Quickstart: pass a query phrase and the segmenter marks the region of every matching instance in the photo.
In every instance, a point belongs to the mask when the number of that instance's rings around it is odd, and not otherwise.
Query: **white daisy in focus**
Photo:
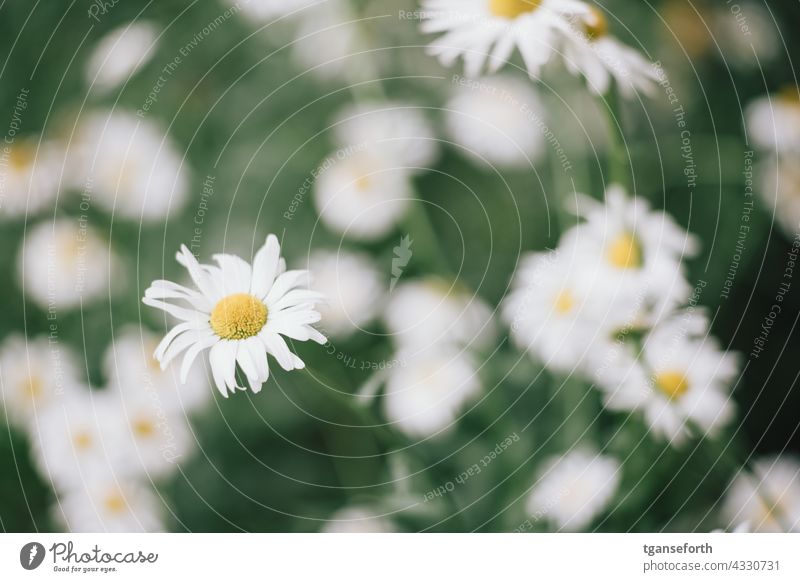
[[[29,427],[31,422],[36,416],[68,396],[79,384],[79,370],[77,357],[70,348],[65,346],[60,342],[51,342],[45,337],[27,339],[21,335],[14,334],[5,339],[0,347],[0,401],[10,422],[19,427]]]
[[[340,338],[346,338],[373,320],[381,306],[386,285],[376,267],[366,255],[344,251],[316,251],[309,259],[309,271],[314,274],[311,288],[325,296],[327,302],[317,307],[325,324],[325,331],[331,335]]]
[[[612,184],[607,187],[604,204],[586,196],[579,196],[576,213],[586,221],[567,231],[562,237],[559,248],[563,255],[572,257],[575,275],[586,289],[606,289],[615,294],[625,291],[629,296],[647,298],[646,304],[659,312],[688,300],[692,290],[686,279],[683,258],[695,256],[699,248],[698,239],[683,229],[667,213],[652,210],[647,202],[638,197],[629,198],[622,187]]]
[[[760,194],[762,198],[773,212],[774,218],[781,227],[786,235],[793,238],[800,229],[800,167],[791,160],[791,156],[787,155],[782,158],[773,155],[767,157],[758,164],[756,171]]]
[[[722,509],[723,516],[731,525],[746,520],[753,532],[767,532],[772,533],[800,531],[800,462],[794,457],[767,457],[753,463],[753,474],[741,470],[735,478],[726,496]]]
[[[585,3],[575,0],[424,0],[422,7],[426,17],[421,29],[426,33],[446,33],[430,45],[429,52],[438,57],[444,66],[452,66],[459,56],[463,56],[466,75],[470,77],[478,76],[488,61],[489,72],[495,72],[508,62],[515,48],[519,50],[529,74],[533,77],[538,76],[540,70],[550,59],[560,38],[569,28],[568,19],[587,12],[588,8]]]
[[[89,481],[83,486],[74,489],[60,499],[53,511],[56,521],[62,524],[67,532],[80,533],[144,533],[163,532],[165,528],[162,503],[151,490],[134,481],[115,478],[112,474]]]
[[[661,323],[643,338],[643,347],[640,354],[623,350],[618,353],[618,359],[603,378],[596,378],[598,385],[606,394],[606,405],[613,410],[642,410],[648,425],[655,434],[678,446],[699,429],[703,434],[713,437],[734,418],[734,403],[730,395],[730,388],[739,373],[738,357],[734,354],[722,351],[714,338],[709,335],[707,317],[688,310],[677,314]]]
[[[514,76],[504,74],[490,77],[483,77],[458,88],[446,106],[446,124],[448,132],[452,139],[477,161],[504,167],[529,167],[543,155],[545,145],[542,128],[536,124],[541,115],[543,108],[537,93],[529,83]]]
[[[111,282],[118,286],[121,273],[117,264],[117,257],[112,251],[108,242],[102,239],[94,229],[78,219],[63,218],[52,221],[40,222],[28,231],[17,258],[17,269],[25,294],[44,310],[53,308],[70,309],[108,295],[111,290]]]
[[[382,158],[360,149],[342,159],[328,158],[322,165],[314,186],[314,202],[322,222],[334,232],[344,234],[358,240],[375,240],[389,233],[404,215],[415,196],[411,185],[409,172],[401,167],[390,165]]]
[[[37,416],[31,429],[31,436],[35,462],[42,476],[54,484],[59,491],[71,490],[82,487],[107,474],[123,464],[124,456],[121,446],[123,442],[124,428],[117,420],[116,408],[108,394],[100,392],[93,393],[87,388],[83,387],[66,396]]]
[[[330,516],[328,520],[322,528],[322,533],[394,533],[396,529],[393,523],[387,518],[379,515],[375,515],[375,511],[367,507],[358,505],[353,505],[338,510]]]
[[[59,180],[63,163],[63,153],[60,147],[51,142],[41,142],[33,138],[19,138],[9,145],[5,144],[6,149],[0,155],[0,218],[18,218],[33,215],[45,209],[53,210],[59,192],[60,184]]]
[[[555,457],[545,462],[528,500],[526,510],[530,516],[540,516],[556,526],[559,530],[574,531],[582,531],[589,527],[596,517],[606,510],[617,492],[621,478],[621,466],[616,459],[586,450],[575,449],[563,456]]]
[[[407,167],[412,172],[421,168],[426,168],[435,162],[439,154],[438,141],[428,120],[420,107],[410,103],[388,101],[386,102],[363,102],[349,107],[340,112],[334,124],[334,131],[338,142],[356,148],[366,148],[371,155],[383,158],[393,167]]]
[[[623,97],[634,97],[637,93],[652,94],[659,79],[652,64],[637,51],[621,42],[610,34],[606,17],[598,8],[591,6],[588,11],[578,16],[574,19],[564,47],[564,61],[567,68],[572,74],[583,76],[590,90],[599,95],[607,94],[613,80]]]
[[[748,105],[745,111],[745,122],[749,141],[757,147],[769,151],[792,154],[800,153],[800,88],[787,85],[780,93],[760,97]]]
[[[223,396],[247,389],[237,381],[237,364],[253,392],[257,394],[269,376],[267,354],[271,354],[283,369],[289,371],[305,367],[303,361],[290,350],[284,337],[299,341],[312,340],[323,345],[327,339],[311,326],[320,320],[320,315],[313,307],[323,299],[319,293],[308,290],[308,272],[301,270],[286,271],[285,261],[280,257],[280,245],[275,235],[269,235],[255,256],[253,266],[235,255],[219,254],[213,256],[218,265],[201,265],[184,244],[176,258],[188,271],[196,290],[165,280],[155,280],[146,291],[143,301],[146,305],[160,309],[182,321],[169,331],[156,349],[155,356],[164,368],[177,356],[185,353],[180,370],[180,382],[185,382],[194,361],[201,352],[209,349],[209,361],[216,386]]]
[[[408,349],[414,353],[422,352],[445,343],[477,349],[483,349],[489,345],[496,334],[492,310],[485,301],[459,283],[450,283],[438,277],[430,276],[423,279],[407,281],[399,284],[390,295],[383,316],[386,327],[396,345],[403,349]]]
[[[399,352],[396,359],[400,364],[392,369],[386,383],[383,404],[385,417],[399,430],[413,438],[422,438],[432,436],[447,430],[455,424],[467,404],[481,392],[481,385],[476,365],[471,356],[456,349],[443,346],[412,354],[408,352]]]
[[[91,200],[109,212],[129,220],[159,221],[182,209],[187,199],[189,183],[188,172],[181,154],[173,143],[155,123],[126,112],[94,112],[81,121],[72,145],[73,182],[91,195]]]
[[[151,23],[140,21],[122,25],[106,34],[97,44],[88,60],[85,73],[87,82],[94,87],[103,92],[109,91],[122,84],[135,74],[139,70],[151,59],[156,47],[158,34],[156,27]]]
[[[141,398],[144,393],[168,413],[190,413],[200,410],[210,402],[212,393],[208,389],[205,374],[201,367],[192,367],[188,373],[185,384],[179,381],[178,371],[174,365],[163,370],[154,355],[161,338],[149,330],[138,327],[127,327],[116,333],[103,358],[103,369],[112,391],[121,393],[123,400]]]

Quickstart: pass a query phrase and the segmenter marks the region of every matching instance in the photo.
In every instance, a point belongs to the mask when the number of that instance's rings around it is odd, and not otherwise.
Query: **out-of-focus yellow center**
[[[607,254],[607,258],[610,264],[617,268],[624,269],[639,268],[642,264],[642,252],[639,244],[633,234],[626,233],[619,236],[611,242]]]
[[[590,6],[587,14],[583,16],[583,23],[584,31],[588,38],[592,40],[602,37],[608,34],[608,22],[605,16],[600,10],[593,6]]]
[[[513,19],[525,13],[533,11],[539,7],[543,0],[489,0],[489,11],[495,16],[503,18]]]
[[[574,294],[568,290],[561,290],[556,296],[553,306],[556,313],[560,315],[565,315],[575,308],[576,300]]]
[[[38,376],[32,375],[23,383],[23,390],[26,395],[32,399],[36,400],[42,395],[43,391],[43,382]]]
[[[135,420],[132,424],[132,428],[134,433],[137,437],[144,438],[149,438],[153,436],[156,432],[156,428],[153,422],[148,419],[139,418]]]
[[[682,373],[675,371],[668,371],[656,375],[655,379],[655,383],[659,390],[670,399],[677,399],[684,395],[689,390],[689,384],[686,378]]]
[[[127,504],[123,496],[119,492],[115,492],[106,497],[103,502],[105,509],[112,514],[121,514],[126,510]]]
[[[90,434],[86,431],[79,431],[73,435],[73,442],[76,449],[80,451],[84,451],[90,448],[92,444],[92,439]]]
[[[800,90],[797,86],[787,85],[780,90],[778,95],[780,100],[787,104],[796,106],[800,106]]]
[[[211,313],[210,323],[213,330],[220,338],[231,340],[241,340],[257,335],[263,328],[267,321],[268,315],[268,309],[261,300],[249,294],[241,293],[227,296],[218,302]]]
[[[8,159],[10,167],[17,171],[23,170],[31,166],[34,161],[36,151],[32,144],[26,143],[17,143],[12,148]]]

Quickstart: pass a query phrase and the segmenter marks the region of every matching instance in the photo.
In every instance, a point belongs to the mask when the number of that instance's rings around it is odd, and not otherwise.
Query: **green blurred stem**
[[[589,396],[590,387],[588,383],[573,373],[561,382],[555,381],[558,398],[557,402],[561,405],[562,419],[562,424],[559,430],[559,440],[562,444],[564,451],[569,450],[577,446],[583,441],[590,442],[593,436],[593,425],[598,412],[594,407]]]
[[[601,106],[605,109],[607,122],[609,129],[609,137],[610,145],[608,175],[609,183],[621,184],[629,193],[631,185],[631,172],[627,147],[627,143],[622,124],[621,101],[616,83],[612,83],[602,102]]]
[[[412,238],[412,250],[416,259],[422,257],[422,261],[428,269],[442,276],[452,276],[452,270],[448,259],[445,254],[426,209],[427,204],[421,200],[414,200],[411,204],[405,219],[406,234]]]

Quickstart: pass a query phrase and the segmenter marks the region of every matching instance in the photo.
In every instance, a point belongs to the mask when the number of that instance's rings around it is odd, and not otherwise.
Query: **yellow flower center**
[[[565,315],[575,308],[576,300],[574,294],[568,290],[561,290],[556,296],[553,306],[556,313],[560,315]]]
[[[103,502],[105,509],[112,514],[121,514],[126,510],[127,504],[123,496],[119,492],[115,492],[106,497]]]
[[[43,392],[43,384],[42,380],[38,376],[32,375],[23,384],[22,389],[25,394],[33,400],[37,400],[41,396]]]
[[[148,419],[136,419],[132,424],[132,428],[136,436],[142,438],[149,438],[153,436],[156,432],[156,428],[153,422]]]
[[[371,184],[370,177],[366,175],[362,175],[355,179],[355,185],[356,189],[360,192],[365,192],[369,189]]]
[[[79,431],[73,435],[73,442],[76,449],[80,451],[84,451],[91,447],[92,443],[92,439],[90,434],[86,431]]]
[[[533,11],[539,7],[543,0],[489,0],[489,11],[494,15],[503,18],[513,19],[525,13]]]
[[[628,232],[617,237],[611,244],[608,249],[607,258],[610,263],[614,266],[621,269],[639,268],[642,264],[642,253],[640,245],[634,236]]]
[[[669,371],[663,373],[657,374],[655,378],[655,383],[659,390],[670,399],[677,399],[684,395],[689,390],[689,384],[686,378],[682,373],[675,371]]]
[[[789,105],[800,106],[800,88],[794,86],[788,85],[780,89],[778,96],[781,101],[785,104]]]
[[[211,313],[210,323],[213,330],[220,338],[231,340],[241,340],[257,335],[267,322],[268,310],[262,301],[250,294],[240,293],[225,297],[218,302]]]
[[[600,10],[593,6],[591,6],[588,13],[583,18],[583,22],[582,22],[585,33],[590,40],[595,40],[608,34],[608,22],[605,16]]]
[[[14,170],[19,171],[26,169],[33,163],[36,151],[32,143],[18,143],[12,147],[9,157],[9,164]]]

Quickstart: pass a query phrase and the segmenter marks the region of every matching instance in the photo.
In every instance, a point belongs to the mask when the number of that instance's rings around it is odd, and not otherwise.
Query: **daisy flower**
[[[103,92],[109,91],[120,85],[132,76],[151,59],[156,47],[158,32],[154,25],[141,21],[123,25],[111,31],[101,38],[88,60],[85,73],[86,80],[93,87]]]
[[[422,26],[423,33],[446,33],[430,45],[429,52],[438,57],[443,65],[451,66],[459,56],[463,56],[466,74],[471,77],[479,75],[488,59],[489,72],[495,72],[507,62],[516,47],[519,51],[531,77],[535,77],[552,56],[560,36],[569,30],[568,19],[585,13],[588,9],[586,3],[575,0],[427,0],[422,4],[426,19]]]
[[[592,451],[576,449],[563,456],[554,457],[546,461],[528,500],[526,509],[531,516],[545,519],[556,526],[559,530],[574,531],[585,530],[597,516],[606,510],[618,490],[621,477],[621,468],[619,462],[612,457],[599,455]]]
[[[332,514],[322,528],[322,533],[392,533],[396,532],[396,527],[388,518],[375,514],[375,510],[362,505],[352,505],[341,509]]]
[[[41,142],[33,138],[18,138],[10,145],[6,145],[7,150],[0,152],[0,218],[17,218],[32,215],[48,208],[52,209],[59,192],[63,155],[60,147],[50,142]]]
[[[245,376],[251,390],[256,394],[269,377],[267,354],[271,354],[285,371],[301,369],[305,366],[300,358],[291,352],[284,337],[299,341],[313,340],[322,345],[328,340],[311,325],[321,319],[314,306],[322,300],[321,294],[307,289],[308,272],[301,270],[286,271],[286,262],[280,257],[280,246],[275,235],[269,235],[256,255],[252,266],[239,257],[226,254],[213,255],[217,265],[201,265],[184,244],[176,258],[188,271],[196,290],[165,280],[154,281],[146,291],[143,301],[146,305],[160,309],[182,321],[164,337],[154,354],[164,368],[176,357],[184,353],[180,371],[181,382],[185,382],[193,363],[201,352],[208,348],[210,365],[215,384],[223,396],[245,389],[237,379],[237,365]]]
[[[800,462],[794,457],[767,457],[753,463],[753,475],[743,471],[736,475],[723,503],[722,512],[724,518],[731,525],[745,520],[753,532],[800,532]]]
[[[467,154],[480,163],[503,167],[522,168],[528,167],[543,154],[545,145],[542,129],[534,124],[536,117],[544,110],[535,89],[527,82],[514,76],[504,74],[475,80],[466,86],[458,86],[455,93],[446,106],[446,127],[450,136]]]
[[[600,95],[607,93],[613,78],[622,96],[631,97],[638,93],[653,94],[658,77],[652,64],[637,51],[625,45],[610,34],[606,17],[598,8],[591,6],[586,12],[576,17],[570,30],[566,37],[567,41],[564,48],[565,64],[571,73],[585,77],[589,88],[593,92]]]
[[[79,366],[77,357],[70,348],[60,343],[52,343],[46,338],[26,338],[21,335],[14,334],[5,339],[0,348],[0,392],[2,405],[9,421],[19,427],[29,427],[33,418],[66,397],[79,386]]]
[[[327,303],[320,305],[318,309],[325,323],[325,331],[335,337],[346,338],[372,321],[380,310],[386,285],[377,269],[366,255],[345,251],[317,251],[309,258],[309,271],[315,274],[311,288],[326,296]]]
[[[112,474],[88,481],[84,486],[73,489],[60,499],[53,511],[56,521],[62,524],[66,531],[77,533],[144,533],[161,532],[165,530],[163,506],[158,497],[148,488],[134,481],[117,479]]]
[[[760,97],[751,103],[745,110],[745,120],[748,138],[756,147],[769,151],[794,154],[800,152],[800,88],[793,86],[787,86],[777,94]]]
[[[757,165],[756,170],[757,180],[760,185],[758,189],[762,198],[773,212],[774,218],[782,228],[785,234],[793,238],[800,228],[800,167],[791,161],[791,157],[787,155],[782,159],[775,155],[767,157]]]
[[[479,394],[481,385],[473,358],[464,352],[448,346],[442,346],[416,353],[400,352],[395,358],[401,365],[391,369],[386,385],[383,403],[385,417],[401,431],[413,438],[429,437],[447,430],[457,421],[466,404]]]
[[[256,23],[266,22],[299,11],[316,4],[320,4],[320,0],[248,0],[244,2],[240,0],[226,0],[231,4],[246,17]]]

